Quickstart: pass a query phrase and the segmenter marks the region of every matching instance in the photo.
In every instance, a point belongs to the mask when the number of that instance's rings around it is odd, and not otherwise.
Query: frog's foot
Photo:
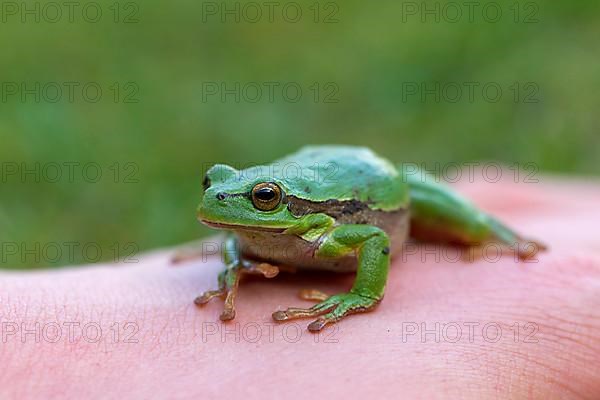
[[[277,311],[272,314],[273,319],[277,321],[287,321],[301,318],[321,316],[308,325],[308,330],[312,332],[320,332],[325,326],[336,322],[348,315],[356,313],[366,312],[371,310],[377,306],[381,299],[376,299],[361,295],[353,292],[349,292],[328,297],[312,307],[306,309],[300,308],[289,308],[284,311]],[[316,300],[325,296],[322,292],[316,291],[303,291],[300,296],[305,295],[304,299]]]
[[[239,281],[241,273],[239,267],[234,267],[227,269],[220,274],[219,275],[219,289],[207,291],[197,297],[194,301],[196,305],[201,306],[207,303],[212,299],[216,297],[225,298],[224,308],[219,318],[223,321],[232,320],[235,316],[235,299],[237,295],[239,285]]]
[[[260,263],[244,261],[239,265],[231,266],[219,274],[218,283],[219,281],[219,289],[205,292],[194,300],[195,305],[201,306],[207,303],[212,299],[216,297],[225,298],[223,311],[220,316],[221,321],[227,321],[235,318],[235,301],[237,294],[241,275],[245,273],[252,274],[260,274],[267,278],[274,278],[279,272],[279,268],[267,263]]]

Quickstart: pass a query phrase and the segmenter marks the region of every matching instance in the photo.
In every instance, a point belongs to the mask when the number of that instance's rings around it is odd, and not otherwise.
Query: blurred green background
[[[239,165],[269,161],[309,143],[342,143],[366,145],[393,160],[432,163],[496,160],[509,164],[535,162],[542,171],[599,175],[600,119],[598,110],[600,13],[598,1],[556,2],[480,2],[471,15],[463,3],[382,1],[372,4],[365,2],[277,2],[271,19],[265,2],[214,2],[145,0],[141,2],[81,2],[70,16],[64,7],[61,16],[45,2],[3,2],[0,26],[0,80],[2,84],[0,107],[0,218],[1,268],[24,268],[65,265],[128,256],[148,249],[179,244],[209,233],[195,221],[195,209],[205,165],[221,161]],[[229,89],[240,83],[240,98],[206,91],[225,83]],[[503,90],[497,102],[485,97],[480,88],[490,82]],[[302,97],[295,103],[293,90],[281,92],[285,84],[302,88]],[[435,88],[437,81],[439,98],[421,93],[420,84]],[[478,82],[472,102],[465,82]],[[265,89],[256,102],[253,82]],[[276,82],[271,100],[264,82]],[[69,98],[68,82],[73,82],[73,98]],[[456,84],[465,90],[456,100]],[[103,16],[96,22],[95,12],[99,9]],[[256,17],[256,4],[264,14]],[[222,15],[224,6],[234,13]],[[58,163],[61,175],[54,180]],[[57,99],[56,86],[63,88]]]

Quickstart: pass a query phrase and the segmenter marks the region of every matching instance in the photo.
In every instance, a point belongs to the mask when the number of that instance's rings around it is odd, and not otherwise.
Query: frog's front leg
[[[355,252],[358,256],[358,267],[356,279],[352,288],[348,293],[339,294],[323,299],[323,294],[317,291],[305,291],[303,297],[309,299],[323,300],[311,308],[289,308],[284,311],[276,311],[272,317],[277,321],[285,321],[299,318],[321,316],[308,325],[308,329],[313,332],[317,332],[327,325],[336,322],[350,314],[369,311],[375,307],[383,298],[389,267],[390,259],[389,238],[384,231],[376,227],[368,225],[343,225],[333,229],[324,235],[315,255],[317,257],[340,257]]]
[[[275,277],[279,272],[279,268],[275,266],[265,263],[261,263],[244,260],[239,253],[237,240],[234,235],[229,235],[224,243],[223,252],[223,257],[226,267],[218,276],[218,289],[205,292],[194,300],[195,304],[200,306],[205,304],[215,297],[220,297],[225,298],[224,308],[220,316],[221,321],[232,320],[235,316],[235,300],[239,285],[240,278],[243,273],[260,274],[268,278]]]

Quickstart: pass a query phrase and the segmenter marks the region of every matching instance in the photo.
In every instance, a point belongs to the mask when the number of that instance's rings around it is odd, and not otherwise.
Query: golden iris
[[[254,207],[262,211],[270,211],[276,208],[280,204],[282,197],[282,192],[280,188],[277,184],[269,182],[261,183],[254,186],[252,190],[252,200]]]

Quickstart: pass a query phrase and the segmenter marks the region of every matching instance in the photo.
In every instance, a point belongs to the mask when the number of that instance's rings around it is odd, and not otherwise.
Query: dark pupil
[[[276,195],[274,190],[270,188],[261,188],[255,192],[255,196],[258,200],[263,201],[270,201],[274,199]]]

